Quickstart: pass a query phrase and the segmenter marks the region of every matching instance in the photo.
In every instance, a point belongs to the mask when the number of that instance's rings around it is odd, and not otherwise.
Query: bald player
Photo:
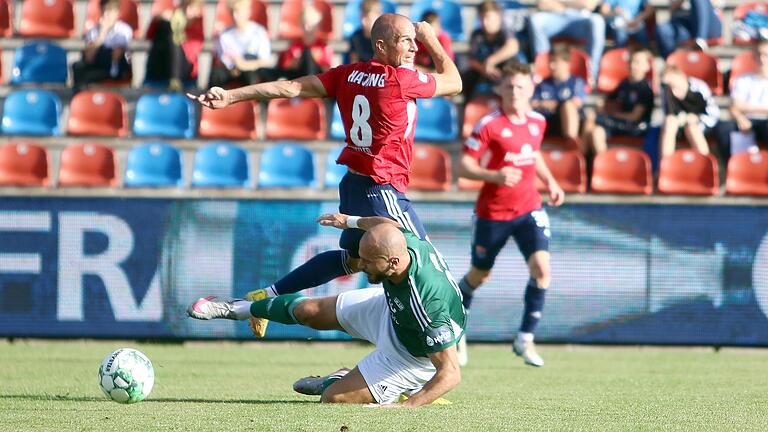
[[[462,88],[460,73],[438,40],[431,25],[425,22],[413,23],[405,16],[385,13],[375,21],[371,33],[374,56],[370,61],[339,66],[321,74],[302,77],[295,80],[268,82],[230,90],[214,87],[201,96],[187,95],[207,107],[216,109],[247,100],[265,101],[277,98],[336,98],[346,134],[346,145],[336,162],[348,166],[348,172],[339,184],[340,212],[358,216],[382,216],[396,221],[404,228],[422,238],[426,236],[423,226],[406,195],[413,149],[413,140],[417,114],[416,99],[459,94]],[[254,301],[269,296],[293,293],[326,283],[338,277],[360,271],[361,260],[358,253],[358,245],[363,233],[360,229],[343,230],[339,243],[340,249],[320,253],[270,286],[250,292],[245,296]],[[434,73],[422,73],[413,68],[418,40],[432,57],[436,67]],[[257,337],[264,336],[267,321],[253,319],[250,326]]]
[[[383,217],[357,217],[338,213],[322,215],[318,220],[321,225],[345,229],[359,229],[364,231],[359,247],[361,267],[370,283],[382,283],[384,287],[352,290],[336,296],[311,298],[296,294],[281,295],[257,301],[236,300],[222,301],[214,297],[201,298],[189,306],[188,315],[193,318],[205,320],[220,318],[238,320],[265,318],[286,324],[300,324],[319,330],[341,330],[356,338],[367,340],[377,348],[361,360],[353,370],[341,369],[329,375],[302,378],[294,384],[294,390],[304,394],[321,395],[321,401],[331,403],[375,403],[390,407],[415,407],[431,403],[458,385],[461,377],[455,345],[463,334],[466,318],[458,287],[442,257],[427,240],[423,240],[391,219]],[[410,396],[405,402],[397,403],[402,395]]]

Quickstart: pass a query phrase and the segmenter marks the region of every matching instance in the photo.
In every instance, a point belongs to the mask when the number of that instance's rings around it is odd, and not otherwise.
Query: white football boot
[[[200,320],[223,319],[237,320],[234,306],[236,302],[246,301],[241,299],[231,300],[222,300],[214,296],[210,296],[199,299],[190,304],[187,310],[188,316]]]
[[[468,364],[468,351],[466,341],[466,334],[463,334],[459,341],[456,345],[458,361],[459,365],[463,367]]]
[[[537,352],[533,340],[525,340],[518,336],[514,341],[512,347],[513,352],[518,356],[522,357],[525,363],[525,364],[537,367],[541,367],[544,365],[544,361]]]

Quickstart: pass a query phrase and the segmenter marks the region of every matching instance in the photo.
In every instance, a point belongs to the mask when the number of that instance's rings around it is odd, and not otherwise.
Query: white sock
[[[524,342],[533,342],[534,338],[534,334],[533,333],[519,332],[517,334],[517,339]]]
[[[234,310],[236,319],[241,320],[245,320],[251,318],[252,316],[250,311],[250,307],[252,302],[244,300],[236,301],[233,305]]]
[[[265,289],[267,296],[272,297],[274,297],[280,295],[280,294],[276,292],[274,285],[273,285],[266,288]]]

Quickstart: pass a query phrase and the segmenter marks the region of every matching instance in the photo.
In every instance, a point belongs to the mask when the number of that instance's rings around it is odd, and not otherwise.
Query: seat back
[[[129,25],[133,30],[133,37],[136,38],[139,36],[139,23],[138,6],[134,0],[120,0],[120,8],[119,19]],[[86,32],[98,24],[98,22],[101,16],[100,1],[98,0],[89,0],[87,4],[84,28]]]
[[[324,184],[325,188],[337,188],[341,180],[348,170],[345,165],[337,164],[336,161],[346,146],[347,145],[341,145],[328,152],[326,157],[325,172],[325,177]]]
[[[302,24],[302,13],[304,9],[304,0],[285,0],[282,4],[280,11],[280,21],[278,35],[279,38],[290,39],[296,39],[301,38],[304,34],[304,30]],[[318,30],[318,34],[320,39],[328,40],[332,38],[333,32],[333,19],[332,6],[327,2],[320,0],[312,0],[314,7],[318,10],[321,15],[321,20]]]
[[[443,149],[434,145],[420,144],[414,145],[413,160],[411,166],[410,180],[409,187],[414,190],[439,191],[445,191],[450,189],[452,180],[450,155]]]
[[[58,185],[63,186],[109,186],[114,185],[116,178],[115,156],[113,150],[103,145],[94,143],[82,143],[71,145],[65,148],[61,155]]]
[[[216,7],[214,26],[214,34],[218,34],[234,24],[233,17],[227,0],[219,0]],[[251,13],[250,20],[261,25],[269,32],[269,26],[267,8],[266,4],[260,0],[251,0]]]
[[[46,149],[34,143],[23,141],[16,141],[0,145],[0,185],[9,186],[43,186],[48,184],[48,157]]]
[[[597,85],[598,92],[608,94],[614,91],[624,79],[629,78],[630,56],[630,51],[626,48],[617,48],[606,51],[601,59]],[[651,82],[653,82],[654,73],[653,58],[649,58],[649,63],[650,69],[646,78]]]
[[[2,132],[7,135],[21,135],[56,136],[61,135],[60,119],[61,113],[61,102],[57,95],[46,90],[24,89],[10,93],[4,101],[2,123]]]
[[[726,193],[733,195],[751,195],[768,196],[768,150],[742,152],[733,156],[728,160],[726,183]]]
[[[346,134],[338,104],[334,103],[333,106],[333,111],[331,124],[330,131],[330,137],[334,139],[341,140],[346,140]]]
[[[595,156],[593,166],[591,185],[591,191],[599,193],[642,194],[652,194],[651,164],[649,157],[641,150],[631,148],[617,147],[608,150]]]
[[[198,187],[247,187],[250,178],[248,156],[247,152],[235,144],[225,141],[219,141],[208,144],[196,151],[194,159],[194,166],[192,180],[192,185]]]
[[[581,49],[571,47],[570,50],[571,58],[570,65],[571,75],[581,77],[585,83],[585,91],[589,94],[592,90],[590,84],[590,79],[591,75],[589,55]],[[542,52],[536,56],[534,66],[534,73],[537,81],[545,80],[551,76],[549,53]]]
[[[415,140],[423,141],[442,142],[455,141],[458,137],[458,119],[456,107],[452,101],[443,97],[436,97],[428,99],[417,99],[417,108],[418,112],[415,130]]]
[[[130,149],[127,160],[124,184],[127,187],[171,187],[180,186],[182,182],[182,162],[179,150],[169,144],[158,141],[154,141],[137,145]]]
[[[718,66],[717,58],[709,54],[699,51],[675,50],[667,59],[667,64],[676,66],[682,70],[686,75],[696,77],[707,83],[714,95],[722,95],[723,91],[722,75]]]
[[[551,172],[560,186],[565,192],[574,193],[585,193],[587,188],[586,162],[581,152],[573,150],[567,151],[553,150],[551,151],[543,151],[541,154]],[[546,185],[536,176],[536,185],[538,190],[542,191],[546,190]]]
[[[14,62],[11,81],[12,84],[41,83],[46,83],[65,84],[67,79],[67,74],[68,70],[66,52],[62,47],[48,41],[42,40],[26,44],[16,49],[14,56]]]
[[[67,126],[68,135],[91,136],[112,136],[123,137],[128,134],[128,119],[125,99],[119,93],[98,90],[100,91],[83,91],[76,94],[72,99],[70,105],[70,111]]]
[[[298,144],[292,143],[281,143],[267,148],[261,155],[259,163],[258,188],[280,188],[315,187],[314,155],[310,150]]]
[[[658,182],[658,192],[665,194],[696,195],[717,195],[719,188],[718,166],[715,158],[711,155],[705,155],[689,149],[680,149],[661,159]]]
[[[739,76],[756,72],[758,69],[758,65],[754,55],[754,51],[751,50],[740,53],[734,57],[731,64],[730,80],[731,86],[735,79]]]
[[[0,0],[0,36],[9,37],[13,34],[13,0]]]
[[[25,0],[22,4],[21,18],[18,30],[19,35],[26,37],[70,38],[75,36],[74,15],[74,5],[72,0]]]
[[[466,138],[466,137],[470,136],[477,123],[487,114],[499,108],[501,103],[500,98],[494,95],[479,95],[474,97],[466,103],[464,110],[464,115],[462,129],[462,137]]]
[[[293,98],[291,99],[275,99],[270,101],[267,108],[266,135],[267,139],[286,139],[319,140],[325,139],[327,126],[324,102],[320,99],[309,99]]]
[[[442,29],[449,34],[452,40],[465,40],[464,34],[463,21],[461,10],[461,6],[456,2],[449,0],[417,0],[411,7],[410,17],[415,22],[421,21],[423,14],[430,10],[434,11],[439,15]]]
[[[137,102],[133,129],[134,135],[142,137],[151,136],[156,136],[172,138],[194,138],[196,122],[194,104],[184,95],[180,93],[154,93],[142,95]]]
[[[363,0],[352,0],[346,3],[344,11],[344,18],[342,28],[342,38],[347,39],[361,27],[361,14],[360,7]],[[381,0],[382,10],[383,13],[396,13],[396,5],[394,2],[386,0]]]
[[[225,107],[227,108],[213,110],[205,107],[202,108],[199,129],[199,133],[200,137],[229,139],[258,139],[258,124],[260,117],[260,104],[253,102],[242,102]]]

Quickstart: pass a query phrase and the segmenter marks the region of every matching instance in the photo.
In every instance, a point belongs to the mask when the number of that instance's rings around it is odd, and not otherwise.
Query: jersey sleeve
[[[467,137],[462,148],[462,153],[479,160],[488,148],[489,138],[486,125],[487,121],[487,117],[483,117],[475,127],[469,137]]]
[[[321,73],[317,75],[325,89],[328,97],[335,97],[338,87],[339,77],[343,75],[345,69],[343,65],[333,68],[332,68],[325,72]]]
[[[400,67],[396,69],[401,86],[402,94],[407,98],[428,98],[434,96],[436,89],[436,82],[433,75],[406,68]]]
[[[456,344],[461,336],[461,331],[453,326],[448,310],[444,301],[436,300],[429,302],[424,306],[430,318],[430,322],[423,332],[424,349],[426,353],[433,353],[443,351],[451,346]]]

